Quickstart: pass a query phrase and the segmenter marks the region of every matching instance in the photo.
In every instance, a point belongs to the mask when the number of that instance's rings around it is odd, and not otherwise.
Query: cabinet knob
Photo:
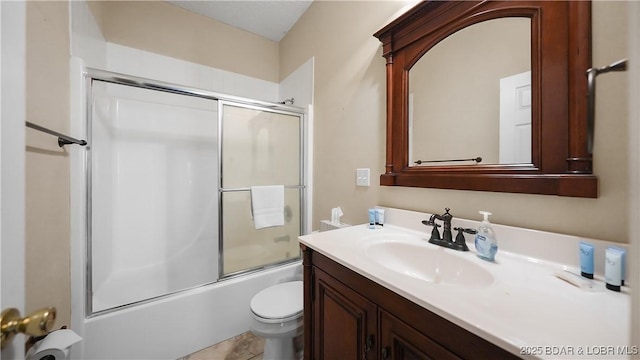
[[[374,335],[368,335],[366,339],[365,352],[367,352],[371,351],[375,342],[375,338]]]
[[[390,347],[387,346],[382,349],[382,354],[381,352],[382,358],[384,360],[385,360],[389,358],[390,352],[391,352]]]

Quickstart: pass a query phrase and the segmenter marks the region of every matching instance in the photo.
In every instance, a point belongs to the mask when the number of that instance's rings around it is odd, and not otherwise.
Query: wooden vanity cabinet
[[[377,332],[377,306],[373,303],[324,272],[315,268],[314,273],[314,280],[313,333],[318,335],[313,338],[313,359],[376,359],[375,336]]]
[[[379,310],[380,330],[380,338],[382,359],[419,359],[423,360],[432,359],[459,359],[461,358],[444,348],[423,334],[414,329],[408,324],[389,313],[383,310]]]
[[[446,320],[388,289],[356,273],[308,247],[301,245],[303,252],[304,280],[304,335],[305,341],[304,360],[332,360],[365,359],[369,360],[432,359],[519,359],[515,355]],[[469,299],[469,306],[473,306],[473,299]]]

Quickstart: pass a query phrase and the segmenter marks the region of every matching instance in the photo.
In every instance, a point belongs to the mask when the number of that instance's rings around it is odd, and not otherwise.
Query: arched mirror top
[[[585,197],[597,197],[597,178],[592,174],[591,155],[587,150],[586,99],[587,82],[586,71],[591,65],[591,2],[553,1],[524,1],[428,1],[422,2],[374,34],[383,44],[383,55],[387,60],[387,150],[385,170],[380,179],[382,185],[525,193]],[[504,137],[502,119],[499,126],[496,111],[490,112],[491,126],[453,121],[464,116],[455,113],[461,108],[476,115],[476,111],[465,102],[457,102],[458,106],[445,105],[434,96],[426,95],[445,91],[442,85],[425,93],[416,93],[415,88],[428,88],[438,82],[432,81],[419,82],[418,77],[410,74],[415,66],[429,57],[430,52],[459,32],[480,33],[477,25],[498,19],[523,18],[528,20],[530,31],[527,39],[530,50],[529,92],[530,120],[528,132],[520,132],[526,160],[498,160],[498,154],[516,152],[510,148],[503,148]],[[476,76],[466,74],[466,78],[452,78],[452,82],[467,88]],[[440,162],[444,160],[476,159],[481,151],[490,161]],[[455,114],[434,116],[435,107],[431,103],[450,110]],[[469,65],[454,64],[449,71],[462,74]],[[482,74],[483,64],[475,60],[473,51],[467,57],[475,62],[473,67]],[[472,130],[474,126],[497,129],[487,134]],[[496,94],[496,99],[482,102],[498,108],[500,101]],[[498,92],[500,80],[496,78],[490,92]],[[485,150],[476,145],[479,141],[490,144]],[[490,91],[474,89],[469,94],[482,94]],[[417,112],[420,107],[433,111]],[[448,149],[441,154],[433,149]],[[493,39],[483,35],[490,44]],[[462,134],[468,128],[470,133]]]
[[[539,25],[539,18],[538,14],[540,10],[537,6],[517,5],[514,7],[509,7],[488,9],[482,13],[478,14],[472,12],[467,14],[463,13],[458,17],[446,23],[441,24],[439,28],[432,29],[421,38],[407,45],[411,45],[411,48],[406,50],[411,58],[407,63],[407,71],[417,62],[432,48],[442,41],[461,31],[470,27],[487,21],[508,18],[521,18],[530,19],[531,28],[532,28],[531,34],[538,34]],[[530,46],[535,52],[539,45],[536,38],[532,38]]]

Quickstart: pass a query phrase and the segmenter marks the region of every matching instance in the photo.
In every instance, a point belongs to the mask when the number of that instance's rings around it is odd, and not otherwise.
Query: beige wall
[[[89,1],[88,3],[107,41],[184,60],[273,82],[278,82],[278,43],[191,12],[164,1]]]
[[[57,138],[27,128],[26,135],[26,299],[25,309],[27,313],[48,306],[55,306],[58,312],[55,327],[70,325],[70,272],[69,253],[70,249],[69,188],[69,166],[68,145],[65,150],[58,147]],[[27,11],[26,116],[28,121],[65,133],[69,133],[69,42],[68,7],[66,2],[52,1],[27,1],[26,6]]]
[[[392,1],[377,2],[315,1],[280,43],[280,75],[286,76],[310,58],[314,56],[314,159],[313,228],[318,229],[320,219],[329,219],[331,207],[341,206],[345,213],[342,221],[353,224],[366,222],[366,209],[379,203],[379,191],[377,175],[382,173],[384,160],[385,108],[385,62],[381,55],[380,43],[372,34],[400,14],[405,3]],[[355,168],[370,168],[372,187],[355,187]]]
[[[493,222],[628,243],[627,220],[627,145],[626,141],[627,85],[624,74],[607,74],[598,82],[594,171],[599,178],[600,193],[598,199],[583,199],[552,196],[377,186],[376,174],[383,174],[385,134],[385,63],[381,55],[381,46],[372,34],[396,16],[403,2],[346,2],[318,1],[313,3],[301,19],[281,42],[281,76],[285,76],[310,57],[315,56],[314,151],[314,227],[318,227],[319,220],[328,218],[331,208],[340,205],[345,213],[343,221],[350,223],[365,223],[366,209],[375,204],[428,212],[441,212],[449,206],[455,216],[479,220],[478,210],[493,211]],[[626,56],[626,2],[593,2],[593,63],[602,66]],[[369,167],[373,176],[371,188],[355,187],[355,169],[359,167]]]

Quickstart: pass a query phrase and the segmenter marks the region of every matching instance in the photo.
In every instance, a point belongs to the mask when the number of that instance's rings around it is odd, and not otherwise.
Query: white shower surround
[[[84,337],[84,341],[73,348],[71,358],[92,359],[175,359],[248,330],[250,326],[249,302],[253,295],[264,288],[296,276],[299,268],[299,262],[197,288],[132,307],[85,319],[85,223],[84,164],[83,149],[70,149],[71,169],[72,276],[72,328]],[[281,85],[110,43],[104,43],[104,48],[106,70],[159,80],[264,101],[278,101],[282,91]],[[81,73],[85,63],[80,58],[73,58],[71,66],[71,87],[72,109],[71,132],[75,134],[85,134],[84,86]],[[308,91],[296,94],[296,99],[311,99],[312,64],[311,60],[283,82],[283,86],[297,90],[304,89]],[[102,48],[94,41],[88,41],[93,49]],[[308,211],[305,221],[308,225],[312,213]],[[95,58],[86,66],[95,66]],[[308,198],[307,210],[311,205]]]

